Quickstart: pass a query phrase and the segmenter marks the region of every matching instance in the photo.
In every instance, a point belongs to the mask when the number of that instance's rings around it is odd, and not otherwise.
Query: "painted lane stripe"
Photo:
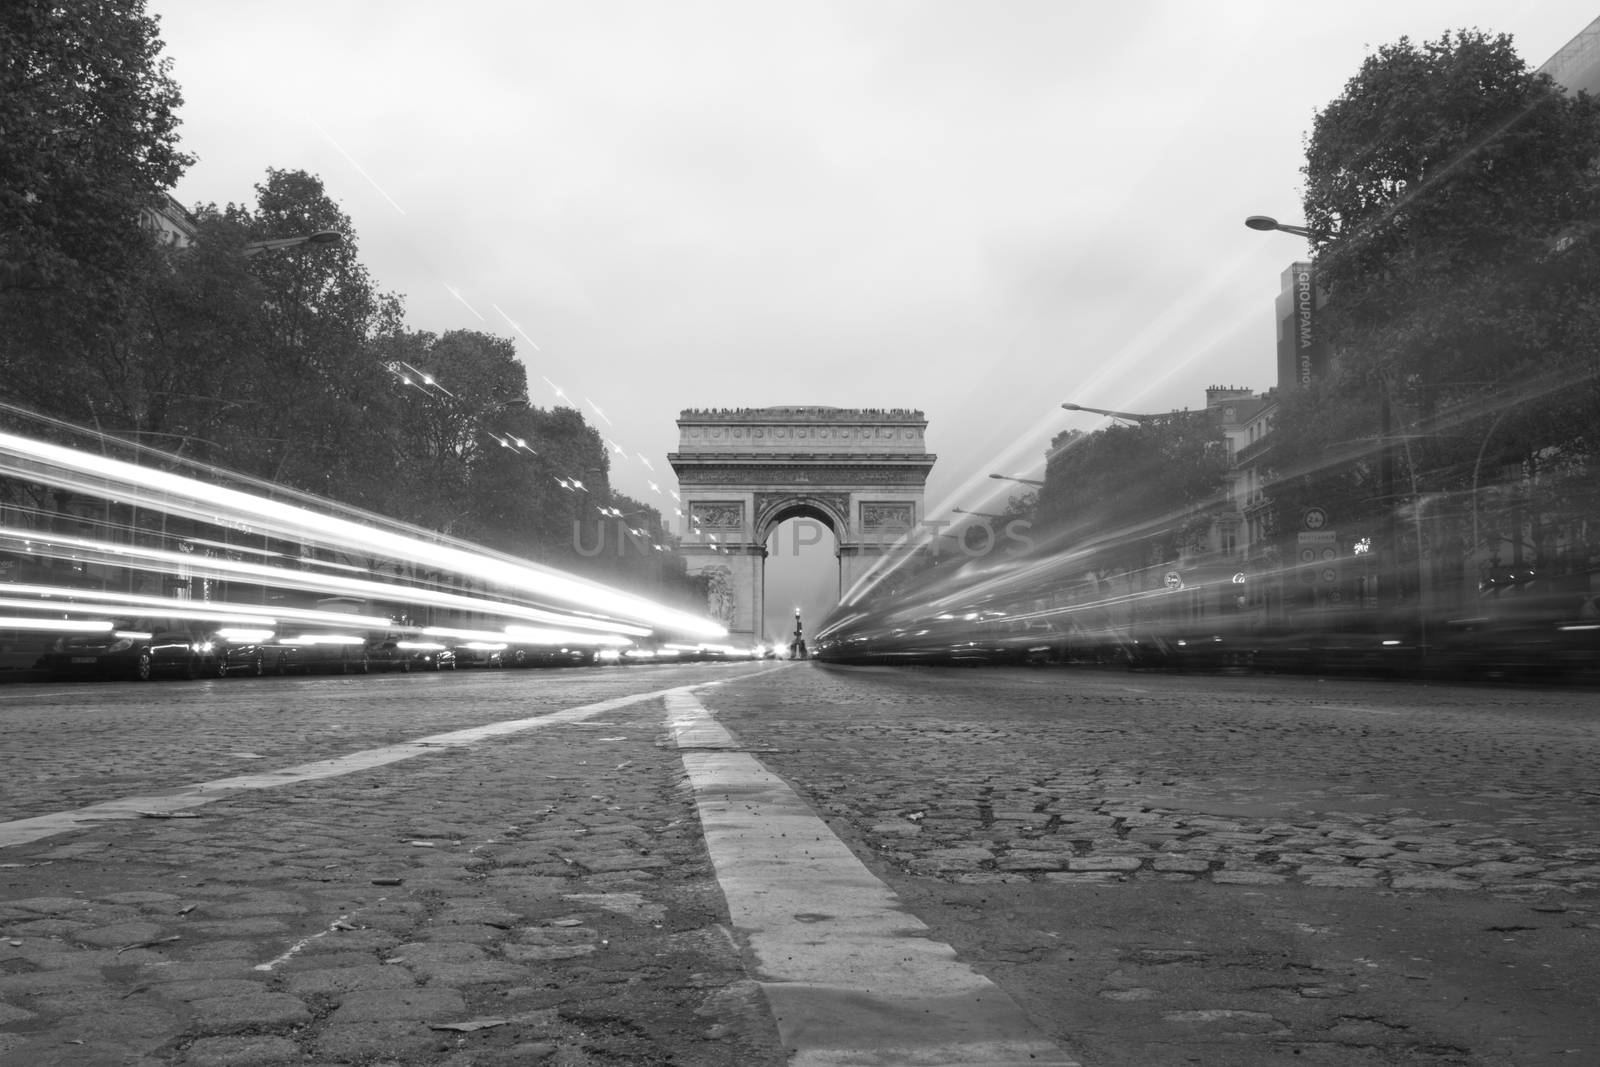
[[[961,961],[876,878],[786,784],[740,747],[689,691],[667,693],[668,723],[693,787],[707,845],[734,924],[756,961],[753,976],[769,999],[784,1046],[794,1050],[791,1067],[1001,1067],[1075,1064],[1062,1050],[1042,1034],[1003,991]]]
[[[1313,710],[1329,710],[1393,716],[1399,714],[1398,710],[1361,706],[1331,705],[1311,705]]]
[[[271,771],[192,784],[164,794],[122,798],[75,809],[0,824],[0,848],[14,846],[110,820],[172,815],[228,797],[238,791],[266,789],[335,777],[410,759],[446,748],[469,745],[488,738],[584,720],[629,705],[654,700],[678,689],[667,689],[626,696],[523,719],[501,721],[466,729],[443,733]]]

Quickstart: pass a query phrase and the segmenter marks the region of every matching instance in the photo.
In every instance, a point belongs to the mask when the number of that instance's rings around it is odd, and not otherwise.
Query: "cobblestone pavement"
[[[741,746],[805,797],[911,911],[1087,1067],[1415,1064],[1504,1067],[1600,1062],[1600,977],[1593,951],[1600,895],[1600,743],[1591,694],[1049,670],[874,670],[798,665],[224,681],[166,685],[20,686],[0,688],[0,820],[14,821],[121,797],[138,797],[669,687],[722,680],[699,696]],[[658,698],[320,781],[230,793],[210,803],[0,848],[0,1064],[268,1067],[290,1064],[697,1064],[759,1067],[787,1061],[714,878]]]
[[[705,697],[719,719],[815,805],[922,917],[1025,1004],[1056,1021],[1055,1035],[1090,1064],[1362,1062],[1481,1064],[1600,1063],[1594,936],[1600,893],[1600,728],[1592,693],[1049,670],[899,670],[815,666],[777,686],[733,685]],[[1442,1018],[1436,1001],[1448,986],[1458,1018]]]
[[[662,701],[654,698],[595,716],[335,778],[231,795],[177,818],[136,818],[0,850],[0,1064],[255,1067],[284,1064],[698,1064],[738,1066],[783,1063],[765,1007],[746,974],[682,779],[681,760],[664,739]],[[9,687],[0,698],[5,819],[263,769],[710,677],[709,668],[640,672],[508,672],[466,677],[220,681],[185,686]]]

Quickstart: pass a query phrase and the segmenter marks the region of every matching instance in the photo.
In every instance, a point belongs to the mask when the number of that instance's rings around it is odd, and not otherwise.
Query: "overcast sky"
[[[1059,410],[1062,400],[1130,411],[1201,406],[1207,385],[1273,386],[1273,303],[1282,270],[1305,250],[1298,238],[1246,230],[1246,214],[1298,221],[1303,140],[1313,120],[1378,45],[1468,27],[1509,34],[1536,67],[1595,18],[1594,6],[1573,0],[1272,2],[939,2],[407,0],[150,0],[185,95],[183,145],[200,158],[175,192],[184,203],[250,201],[268,166],[316,173],[353,221],[364,261],[381,288],[403,295],[413,329],[476,328],[515,338],[538,405],[558,403],[551,382],[629,455],[614,455],[613,485],[671,512],[677,412],[684,408],[811,404],[922,409],[937,462],[928,485],[928,514],[949,505],[997,511],[1009,490],[988,472],[1037,475],[1051,434],[1096,421]]]

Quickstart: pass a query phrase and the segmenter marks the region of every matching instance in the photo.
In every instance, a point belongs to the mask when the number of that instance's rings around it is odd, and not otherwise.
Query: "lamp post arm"
[[[1251,215],[1244,220],[1246,227],[1260,231],[1279,231],[1302,237],[1308,240],[1325,242],[1333,240],[1335,235],[1326,231],[1321,231],[1298,225],[1281,223],[1269,216]]]
[[[1153,414],[1130,413],[1091,407],[1070,403],[1064,403],[1060,406],[1065,410],[1072,411],[1080,411],[1092,413],[1136,423],[1158,419],[1165,416]]]
[[[251,242],[247,243],[239,254],[245,258],[251,257],[265,251],[279,250],[309,245],[327,245],[338,244],[343,241],[343,236],[336,231],[324,230],[304,235]]]

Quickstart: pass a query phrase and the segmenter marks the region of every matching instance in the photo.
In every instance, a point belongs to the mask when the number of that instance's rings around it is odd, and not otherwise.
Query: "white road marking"
[[[993,1067],[1069,1065],[1075,1062],[1043,1035],[1003,991],[961,961],[876,878],[781,779],[744,751],[686,688],[665,695],[669,724],[693,786],[708,848],[735,926],[756,960],[754,976],[772,1006],[783,1045],[794,1050],[792,1067],[893,1067]]]
[[[1384,715],[1398,715],[1399,711],[1392,709],[1385,709],[1362,706],[1328,705],[1311,705],[1313,710],[1321,710],[1342,711]]]
[[[588,719],[608,711],[659,698],[678,689],[666,689],[631,695],[524,719],[501,721],[275,770],[192,784],[162,795],[127,797],[68,811],[0,823],[0,848],[23,844],[109,820],[128,819],[169,814],[221,800],[239,791],[272,788],[343,775],[406,760],[445,748],[469,745],[484,739]]]

